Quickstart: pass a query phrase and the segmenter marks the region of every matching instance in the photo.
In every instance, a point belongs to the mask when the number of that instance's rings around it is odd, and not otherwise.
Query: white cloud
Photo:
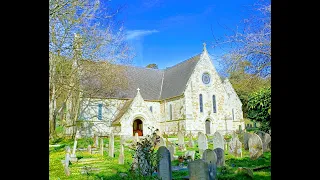
[[[126,39],[129,40],[133,39],[137,39],[144,36],[159,32],[160,31],[154,30],[128,30],[126,34]]]

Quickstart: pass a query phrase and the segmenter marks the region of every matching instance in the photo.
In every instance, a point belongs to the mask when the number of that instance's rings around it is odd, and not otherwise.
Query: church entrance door
[[[139,136],[143,136],[143,124],[141,120],[140,119],[136,119],[135,121],[134,119],[133,126],[133,137],[137,131],[138,135]]]
[[[206,120],[205,123],[206,134],[210,134],[210,120]]]

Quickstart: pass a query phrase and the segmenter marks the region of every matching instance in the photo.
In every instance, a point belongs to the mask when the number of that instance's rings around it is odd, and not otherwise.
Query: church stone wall
[[[211,60],[206,53],[203,53],[200,60],[195,68],[193,73],[190,78],[185,91],[186,121],[186,130],[196,134],[196,133],[200,131],[205,133],[205,122],[207,119],[210,120],[210,134],[212,134],[216,131],[221,131],[223,134],[226,130],[226,126],[228,131],[237,129],[230,118],[232,114],[229,110],[228,103],[228,94],[227,94],[222,81],[219,76],[217,72],[212,64]],[[202,81],[202,74],[206,72],[210,74],[210,82],[207,86]],[[212,96],[215,95],[216,101],[216,107],[217,111],[215,114],[213,111],[213,103]],[[203,112],[200,112],[200,106],[199,95],[202,94],[203,101]],[[229,120],[225,121],[226,117]],[[238,112],[239,117],[241,113]]]

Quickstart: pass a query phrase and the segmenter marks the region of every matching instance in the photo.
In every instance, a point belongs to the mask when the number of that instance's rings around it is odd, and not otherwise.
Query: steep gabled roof
[[[127,101],[117,115],[113,120],[112,125],[115,125],[120,124],[120,120],[121,118],[130,107],[131,103],[132,103],[133,99],[131,99]]]
[[[187,83],[196,65],[200,58],[200,54],[193,57],[170,68],[166,69],[164,73],[164,77],[161,95],[160,99],[164,99],[180,95],[184,92]]]
[[[140,88],[141,96],[146,100],[159,100],[168,98],[180,95],[184,92],[187,83],[196,65],[200,58],[200,54],[169,68],[162,70],[157,69],[145,68],[130,66],[124,66],[125,68],[124,72],[126,77],[128,78],[128,87],[124,89],[118,91],[110,97],[108,97],[102,92],[98,93],[93,97],[106,98],[135,98],[137,88]],[[82,84],[86,85],[85,83]]]

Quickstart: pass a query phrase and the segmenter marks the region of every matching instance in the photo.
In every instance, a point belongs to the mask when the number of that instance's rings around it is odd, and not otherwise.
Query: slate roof
[[[128,88],[120,91],[112,97],[103,97],[106,98],[134,98],[137,92],[138,87],[142,96],[144,100],[159,100],[168,98],[180,95],[184,92],[187,83],[196,65],[200,58],[201,53],[197,55],[174,66],[167,68],[163,70],[147,68],[138,67],[130,66],[126,66],[125,74],[128,78]],[[99,97],[102,98],[100,94]]]

